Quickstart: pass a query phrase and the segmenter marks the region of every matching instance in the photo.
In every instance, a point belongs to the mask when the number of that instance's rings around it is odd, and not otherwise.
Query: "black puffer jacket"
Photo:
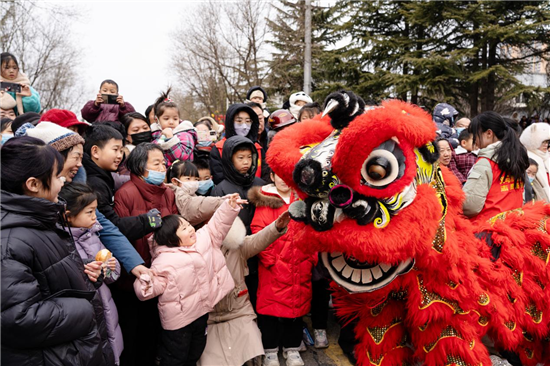
[[[108,341],[101,302],[93,285],[86,277],[83,264],[68,233],[56,226],[62,205],[45,200],[1,191],[0,215],[1,231],[1,332],[1,363],[6,366],[39,365],[114,365],[114,357]]]

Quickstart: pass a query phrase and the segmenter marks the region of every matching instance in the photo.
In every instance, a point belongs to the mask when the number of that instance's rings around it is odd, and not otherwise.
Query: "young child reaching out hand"
[[[151,268],[157,275],[153,277],[144,274],[134,282],[134,290],[141,301],[160,296],[158,306],[162,326],[161,339],[158,355],[161,359],[160,364],[184,364],[194,365],[199,359],[205,347],[208,313],[213,310],[214,306],[234,288],[234,282],[230,273],[226,266],[225,259],[220,249],[223,241],[239,212],[242,204],[247,204],[246,200],[240,199],[238,194],[232,194],[218,209],[208,224],[196,232],[192,226],[179,215],[170,215],[163,218],[163,226],[155,232],[154,238],[157,245],[153,248],[154,254]]]

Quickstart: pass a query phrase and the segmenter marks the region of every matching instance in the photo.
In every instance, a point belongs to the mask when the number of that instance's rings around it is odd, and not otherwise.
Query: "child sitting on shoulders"
[[[240,205],[248,202],[239,198],[238,194],[232,194],[217,210],[209,223],[196,232],[192,226],[179,215],[170,215],[163,218],[163,226],[155,232],[154,257],[151,268],[157,275],[152,278],[148,275],[142,275],[134,283],[134,289],[139,299],[143,301],[159,296],[158,308],[162,326],[161,338],[158,353],[161,365],[195,365],[200,358],[205,347],[208,314],[220,300],[233,290],[235,285],[220,248],[224,240],[240,210]]]
[[[98,93],[95,100],[88,101],[82,109],[81,114],[84,119],[89,122],[114,121],[120,122],[123,116],[127,113],[135,112],[134,106],[124,100],[123,96],[119,94],[119,88],[117,83],[113,80],[107,79],[102,82]]]
[[[211,197],[197,196],[196,193],[204,183],[208,184],[207,181],[200,181],[199,172],[196,166],[191,161],[181,161],[177,160],[169,169],[168,176],[170,187],[174,190],[176,202],[180,215],[184,217],[192,226],[196,226],[210,219],[214,213],[225,200],[225,197]]]
[[[95,260],[99,251],[106,250],[99,237],[99,231],[103,228],[96,219],[97,197],[93,190],[88,185],[77,183],[63,186],[58,196],[66,201],[67,209],[66,214],[70,232],[74,240],[76,248],[80,256],[85,263],[89,260]],[[120,264],[114,257],[110,256],[104,263],[103,273],[105,274],[104,282],[98,289],[104,310],[109,342],[113,350],[115,357],[115,362],[118,366],[123,347],[123,341],[121,327],[120,329],[117,309],[107,284],[110,284],[117,280],[120,275]]]
[[[459,146],[455,150],[453,154],[453,159],[455,163],[457,170],[461,173],[464,178],[467,178],[470,171],[473,166],[477,160],[477,155],[472,152],[473,148],[473,134],[466,129],[465,129],[460,132],[458,138],[459,142]]]
[[[194,160],[193,150],[197,142],[197,134],[191,122],[180,120],[179,111],[177,106],[169,97],[170,87],[167,92],[162,94],[157,100],[154,106],[155,122],[151,125],[151,129],[153,137],[153,142],[161,147],[164,152],[165,159],[168,167],[176,160]]]

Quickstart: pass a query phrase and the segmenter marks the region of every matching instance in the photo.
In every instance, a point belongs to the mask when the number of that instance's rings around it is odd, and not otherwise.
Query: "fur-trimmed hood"
[[[273,209],[277,209],[283,206],[285,203],[284,199],[279,195],[276,188],[274,184],[270,184],[263,186],[255,186],[251,188],[248,192],[248,200],[256,207],[268,207]]]

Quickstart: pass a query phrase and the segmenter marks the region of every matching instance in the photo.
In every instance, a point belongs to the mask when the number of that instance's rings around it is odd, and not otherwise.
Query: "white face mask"
[[[245,137],[247,136],[251,128],[251,124],[242,123],[240,124],[235,124],[234,127],[236,135],[240,136]]]
[[[176,180],[182,185],[179,187],[183,188],[186,193],[190,195],[194,195],[198,189],[199,187],[199,181],[182,181],[176,178]]]

